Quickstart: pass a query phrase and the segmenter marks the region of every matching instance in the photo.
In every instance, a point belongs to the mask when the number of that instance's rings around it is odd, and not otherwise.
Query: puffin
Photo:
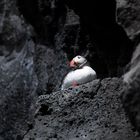
[[[86,58],[82,56],[79,55],[75,57],[70,61],[70,66],[72,69],[64,78],[63,82],[62,83],[61,90],[68,89],[66,88],[72,87],[79,86],[79,85],[87,83],[93,81],[91,80],[95,80],[97,76],[96,77],[96,72],[90,67],[88,62]]]

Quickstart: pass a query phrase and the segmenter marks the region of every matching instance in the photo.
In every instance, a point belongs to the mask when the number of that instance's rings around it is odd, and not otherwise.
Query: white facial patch
[[[75,56],[77,57],[73,58],[74,61],[79,64],[79,65],[84,63],[88,61],[83,57],[81,56]]]

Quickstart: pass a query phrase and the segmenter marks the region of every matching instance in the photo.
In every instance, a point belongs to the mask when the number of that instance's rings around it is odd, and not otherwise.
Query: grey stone
[[[122,91],[123,87],[122,80],[117,78],[108,78],[103,80],[96,80],[81,86],[75,88],[71,88],[64,91],[55,92],[49,95],[43,95],[39,97],[37,104],[37,108],[35,118],[35,123],[33,129],[32,128],[26,136],[25,134],[24,140],[33,139],[38,139],[42,140],[46,139],[55,140],[53,139],[62,140],[67,140],[65,139],[74,140],[113,140],[111,139],[120,140],[138,140],[137,133],[133,132],[133,128],[130,123],[121,104],[120,95]]]

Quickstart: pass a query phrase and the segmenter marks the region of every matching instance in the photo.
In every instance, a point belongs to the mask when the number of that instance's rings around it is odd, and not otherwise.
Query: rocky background
[[[92,0],[88,0],[85,2],[69,0],[0,0],[0,98],[0,140],[41,139],[39,140],[54,139],[67,139],[74,140],[72,139],[102,140],[100,139],[111,140],[113,139],[118,140],[135,140],[140,139],[139,135],[140,129],[140,103],[139,99],[140,83],[140,44],[139,46],[140,37],[139,33],[140,29],[140,4],[139,0],[117,0],[117,4],[114,0],[102,1],[95,1],[94,5]],[[96,71],[99,79],[87,84],[78,87],[74,89],[69,89],[65,91],[59,91],[62,79],[69,70],[68,65],[69,60],[78,54],[84,55],[87,58],[91,65]]]

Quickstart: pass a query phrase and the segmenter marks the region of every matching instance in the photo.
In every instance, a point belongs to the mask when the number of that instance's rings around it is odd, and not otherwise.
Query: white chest
[[[68,73],[64,79],[61,89],[62,90],[69,87],[73,86],[73,83],[77,83],[79,85],[89,82],[95,79],[96,79],[96,73],[92,68],[88,66],[84,66],[83,68],[72,71]]]

